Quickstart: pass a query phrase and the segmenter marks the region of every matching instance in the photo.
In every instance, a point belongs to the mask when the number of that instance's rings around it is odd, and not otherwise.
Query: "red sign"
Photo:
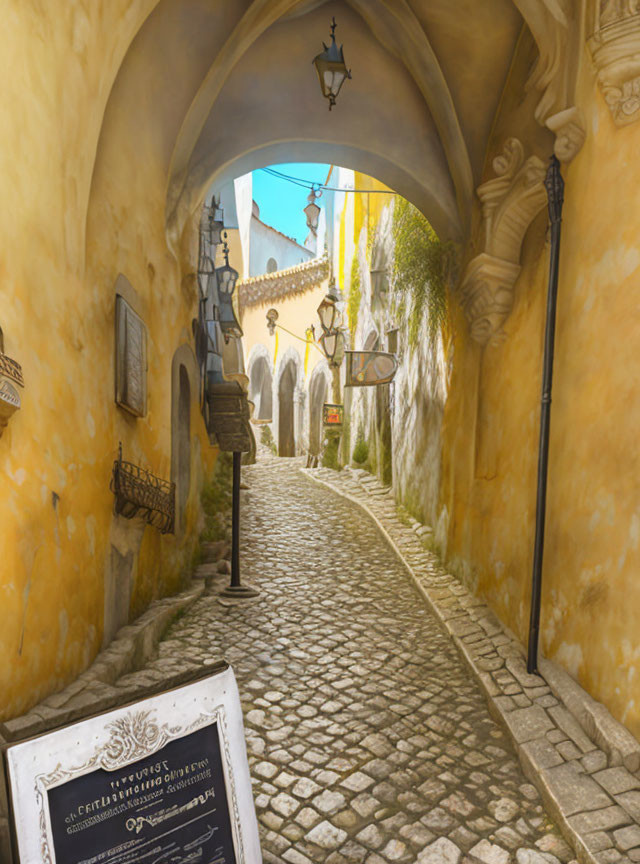
[[[344,410],[343,405],[330,404],[325,403],[323,407],[323,424],[326,426],[342,426]]]

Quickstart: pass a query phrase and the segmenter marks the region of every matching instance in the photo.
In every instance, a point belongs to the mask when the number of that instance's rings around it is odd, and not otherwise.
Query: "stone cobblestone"
[[[506,734],[489,715],[481,689],[469,673],[452,642],[426,606],[396,554],[387,546],[372,520],[347,501],[314,484],[299,471],[299,461],[268,458],[244,470],[242,561],[243,577],[261,589],[259,599],[246,604],[220,605],[215,587],[171,627],[151,668],[223,657],[234,666],[243,702],[249,759],[265,861],[302,862],[457,862],[567,862],[574,856],[546,814],[538,793],[525,777]],[[476,628],[483,637],[494,627],[489,617]],[[632,841],[624,834],[621,845]]]
[[[640,743],[599,703],[586,693],[562,668],[539,656],[540,675],[528,675],[521,645],[503,629],[493,613],[456,578],[446,571],[428,548],[433,534],[392,501],[391,492],[362,470],[347,469],[341,472],[319,469],[304,472],[367,513],[402,560],[428,606],[447,632],[484,692],[490,712],[501,721],[515,747],[526,775],[537,785],[548,808],[584,864],[599,864],[640,860],[640,832],[640,818]],[[546,860],[545,855],[561,848],[551,834],[535,843],[543,856],[522,847],[515,857],[522,862]],[[514,838],[501,830],[495,834],[508,845]]]

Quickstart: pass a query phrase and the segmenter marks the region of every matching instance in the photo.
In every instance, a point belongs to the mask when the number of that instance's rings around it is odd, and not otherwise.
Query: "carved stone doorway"
[[[296,383],[296,368],[294,362],[290,360],[286,365],[281,375],[278,390],[279,408],[278,431],[278,456],[289,457],[295,456],[294,403],[294,394]]]

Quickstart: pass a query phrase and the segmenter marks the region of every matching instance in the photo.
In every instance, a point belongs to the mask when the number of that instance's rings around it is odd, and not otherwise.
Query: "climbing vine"
[[[447,282],[454,255],[454,246],[439,239],[424,216],[411,204],[399,196],[395,203],[392,226],[394,245],[393,279],[396,290],[397,309],[401,312],[406,310],[406,305],[410,300],[410,310],[408,318],[408,340],[411,347],[416,347],[422,321],[426,312],[429,335],[432,339],[445,323],[447,312]]]
[[[362,294],[362,283],[360,270],[358,248],[355,249],[351,265],[351,270],[350,287],[347,304],[347,317],[352,339],[355,337]]]

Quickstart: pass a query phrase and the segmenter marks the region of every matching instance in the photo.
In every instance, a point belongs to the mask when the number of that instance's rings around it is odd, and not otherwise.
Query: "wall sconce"
[[[276,322],[279,317],[279,312],[273,308],[268,310],[266,314],[267,321],[267,325],[270,335],[273,336],[275,332],[276,326]]]

